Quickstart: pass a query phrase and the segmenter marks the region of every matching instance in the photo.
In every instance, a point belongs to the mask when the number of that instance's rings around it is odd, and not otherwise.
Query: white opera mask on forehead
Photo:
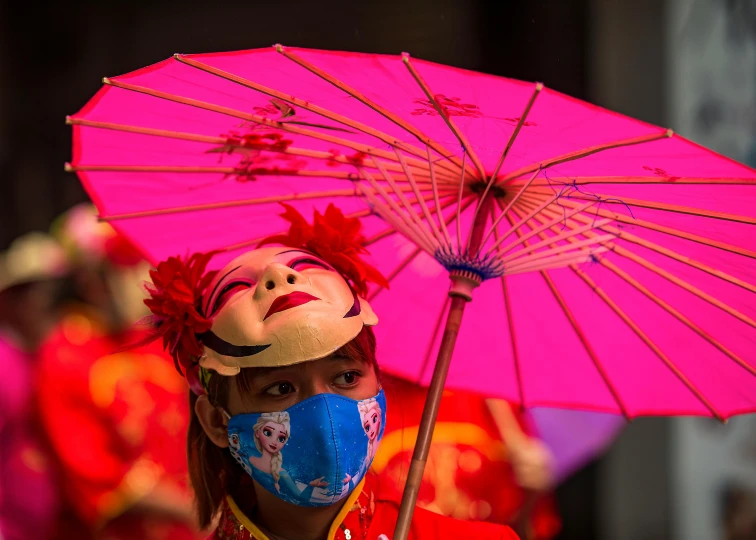
[[[379,321],[367,302],[354,293],[343,277],[326,262],[307,251],[284,247],[269,247],[251,251],[235,259],[217,274],[205,291],[202,300],[202,310],[212,322],[211,329],[200,337],[205,351],[200,365],[224,375],[236,375],[242,367],[277,367],[323,358],[331,354],[356,337],[364,325],[373,326]]]

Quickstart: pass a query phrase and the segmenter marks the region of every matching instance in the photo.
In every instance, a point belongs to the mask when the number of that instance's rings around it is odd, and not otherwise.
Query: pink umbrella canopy
[[[465,244],[483,190],[495,195],[496,228],[487,216],[485,253],[502,238],[504,276],[487,280],[476,293],[461,331],[447,384],[533,406],[553,406],[627,414],[687,414],[724,417],[753,410],[756,403],[756,300],[754,282],[756,247],[756,172],[669,132],[532,84],[402,57],[278,48],[176,57],[105,82],[104,86],[70,122],[75,127],[72,165],[102,214],[157,262],[176,254],[224,249],[212,262],[217,268],[267,236],[285,230],[278,201],[286,201],[306,215],[333,202],[347,214],[361,216],[373,261],[391,280],[390,292],[374,291],[372,301],[382,320],[378,330],[383,368],[428,383],[447,298],[449,272],[434,259]]]
[[[306,216],[333,203],[348,215],[361,218],[372,261],[390,280],[390,291],[372,290],[369,298],[379,317],[379,356],[383,369],[425,383],[430,381],[446,315],[482,281],[461,327],[446,384],[522,404],[614,413],[630,418],[645,415],[703,415],[721,419],[756,410],[756,171],[714,153],[668,131],[597,107],[535,84],[462,70],[411,58],[277,47],[217,54],[184,55],[111,79],[70,122],[74,127],[74,154],[69,169],[77,172],[102,215],[157,262],[173,255],[222,250],[212,263],[218,268],[266,237],[287,230],[278,202],[287,202]]]

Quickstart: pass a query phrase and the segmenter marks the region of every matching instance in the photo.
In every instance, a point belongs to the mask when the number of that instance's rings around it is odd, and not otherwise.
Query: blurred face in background
[[[0,293],[0,324],[16,338],[24,349],[31,351],[36,350],[52,327],[57,319],[56,301],[61,285],[60,281],[50,280],[27,283],[12,287]]]

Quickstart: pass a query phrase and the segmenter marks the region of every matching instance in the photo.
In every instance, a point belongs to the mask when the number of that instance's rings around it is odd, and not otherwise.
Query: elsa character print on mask
[[[380,440],[382,434],[383,418],[383,412],[377,399],[375,397],[364,400],[358,402],[357,405],[362,427],[367,438],[367,450],[365,459],[357,472],[351,477],[348,473],[343,481],[345,487],[349,486],[349,490],[354,489],[367,472],[375,456]]]
[[[248,461],[255,469],[268,475],[273,481],[273,486],[278,493],[302,502],[308,502],[312,496],[313,488],[327,486],[322,477],[311,481],[306,487],[300,488],[283,467],[283,455],[282,450],[291,436],[291,426],[289,413],[285,411],[270,413],[262,413],[253,427],[255,448],[262,455],[249,457]]]

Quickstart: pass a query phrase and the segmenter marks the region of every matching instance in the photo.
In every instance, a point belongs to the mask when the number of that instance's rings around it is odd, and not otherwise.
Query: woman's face
[[[339,394],[358,401],[370,398],[378,394],[380,387],[374,367],[360,361],[341,356],[332,355],[322,359],[278,368],[250,368],[238,376],[232,377],[227,410],[230,415],[282,411],[314,395],[325,393]],[[376,423],[372,423],[377,436],[380,425],[380,414]],[[244,377],[244,384],[239,383],[240,377]]]
[[[272,454],[278,453],[285,445],[288,439],[285,427],[281,424],[274,422],[266,422],[256,433],[263,449]]]
[[[238,372],[239,367],[274,367],[290,365],[325,357],[355,337],[365,325],[375,324],[377,319],[365,300],[356,297],[341,275],[321,259],[305,251],[282,247],[274,247],[251,251],[233,261],[216,276],[203,297],[202,309],[212,321],[211,336],[203,340],[206,352],[201,364],[228,376]]]
[[[381,422],[381,416],[376,408],[371,408],[368,412],[368,414],[363,417],[363,427],[369,440],[374,441],[377,437],[380,430]]]

